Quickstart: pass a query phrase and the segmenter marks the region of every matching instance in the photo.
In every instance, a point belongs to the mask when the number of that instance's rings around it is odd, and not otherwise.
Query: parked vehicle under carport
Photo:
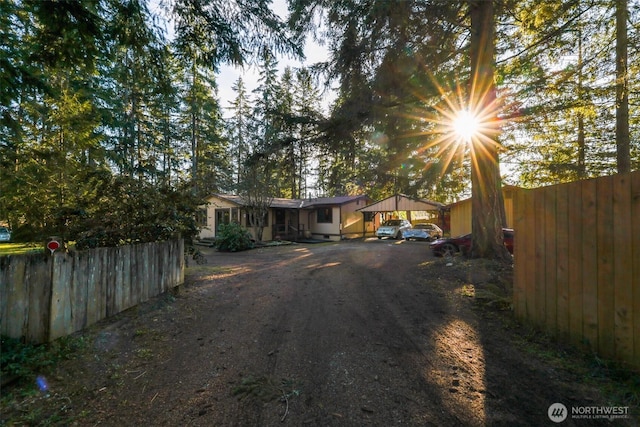
[[[438,239],[442,237],[443,233],[441,229],[437,225],[430,223],[422,223],[414,225],[411,229],[403,230],[403,238],[406,240],[416,240],[433,241]]]
[[[401,239],[403,236],[403,231],[413,228],[411,224],[408,220],[398,219],[392,219],[384,222],[381,227],[376,230],[376,236],[380,239],[383,237],[389,237],[395,239]]]

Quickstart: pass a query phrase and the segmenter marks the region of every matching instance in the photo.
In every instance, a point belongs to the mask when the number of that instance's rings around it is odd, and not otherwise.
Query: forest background
[[[86,247],[163,239],[178,232],[190,238],[196,234],[198,206],[213,192],[244,193],[257,186],[271,197],[307,197],[366,194],[376,200],[398,192],[448,203],[470,194],[471,147],[451,135],[451,122],[457,111],[467,108],[471,64],[468,55],[471,28],[469,2],[433,0],[288,0],[288,16],[281,17],[267,0],[161,0],[161,10],[144,0],[0,0],[0,221],[14,229],[14,240],[30,241],[56,234]],[[633,0],[598,0],[518,1],[495,1],[496,91],[500,107],[499,153],[504,182],[529,188],[637,169],[640,165],[640,2]],[[256,66],[259,81],[250,91],[241,77],[233,83],[230,105],[220,105],[217,80],[223,65]],[[278,69],[279,57],[302,58],[307,38],[327,48],[326,61],[295,68]],[[168,38],[161,17],[170,17],[173,34]],[[329,106],[323,102],[327,88],[335,91]]]

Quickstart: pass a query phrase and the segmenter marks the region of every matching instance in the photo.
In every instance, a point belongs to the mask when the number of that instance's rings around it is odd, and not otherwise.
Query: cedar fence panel
[[[182,239],[172,241],[141,244],[110,248],[100,248],[69,253],[57,253],[50,257],[43,253],[0,257],[0,334],[34,343],[47,342],[83,329],[100,320],[116,314],[184,283],[184,244]]]
[[[514,310],[517,317],[562,340],[581,345],[605,358],[621,361],[636,370],[640,370],[640,171],[529,190],[519,191],[514,200],[514,228],[516,232],[514,255]]]

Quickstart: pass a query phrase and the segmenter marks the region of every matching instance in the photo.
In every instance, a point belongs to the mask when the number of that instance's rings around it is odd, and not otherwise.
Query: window
[[[199,209],[196,213],[196,223],[200,226],[206,227],[207,225],[207,209],[205,208],[201,208],[203,209]]]
[[[317,209],[317,222],[320,223],[331,223],[333,222],[332,217],[333,209],[330,207],[326,208],[323,208]]]
[[[364,214],[364,220],[365,222],[369,222],[373,221],[375,217],[375,213],[373,212],[369,212],[365,211]]]

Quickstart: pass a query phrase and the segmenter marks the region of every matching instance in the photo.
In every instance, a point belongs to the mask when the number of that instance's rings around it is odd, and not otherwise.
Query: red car
[[[465,254],[470,251],[472,242],[472,234],[467,234],[453,238],[445,238],[436,240],[430,244],[434,256],[451,256],[458,252]],[[509,252],[513,255],[514,230],[512,229],[503,228],[503,233],[504,243]]]

